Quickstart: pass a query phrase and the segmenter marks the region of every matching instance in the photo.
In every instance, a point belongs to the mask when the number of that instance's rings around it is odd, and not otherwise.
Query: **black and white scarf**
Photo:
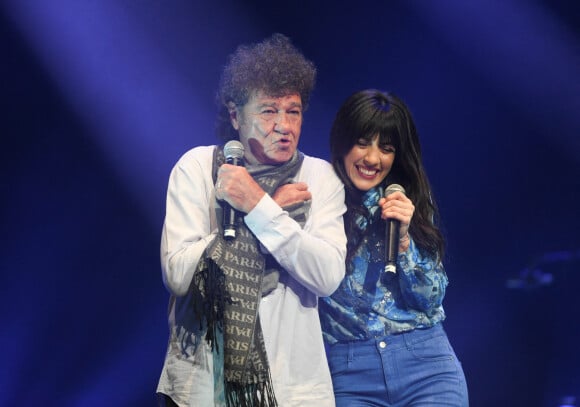
[[[216,215],[220,232],[208,247],[195,275],[194,282],[202,293],[203,303],[199,309],[201,318],[207,323],[206,339],[212,347],[214,358],[214,392],[217,406],[225,400],[227,407],[270,407],[278,405],[274,393],[258,312],[260,298],[276,287],[281,274],[285,272],[272,256],[261,252],[258,240],[241,220],[237,226],[236,239],[224,240],[221,228],[222,211],[219,202],[216,206]],[[249,172],[266,193],[272,195],[278,187],[292,182],[301,167],[304,157],[301,152],[296,151],[291,160],[279,166],[263,165],[248,167]],[[304,202],[286,209],[292,218],[303,225],[311,202]],[[218,168],[225,162],[222,147],[215,147],[212,171],[215,184]]]

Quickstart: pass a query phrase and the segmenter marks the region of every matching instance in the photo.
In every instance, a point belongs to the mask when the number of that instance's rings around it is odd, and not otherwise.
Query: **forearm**
[[[286,271],[296,280],[318,296],[326,296],[331,294],[338,286],[344,276],[346,244],[342,219],[342,215],[344,211],[344,196],[342,190],[337,190],[337,195],[325,205],[326,211],[318,210],[314,206],[304,229],[276,204],[269,196],[265,196],[256,207],[245,217],[246,223],[262,244]]]
[[[409,241],[407,250],[399,254],[399,265],[400,269],[399,278],[402,293],[405,300],[411,307],[429,315],[442,304],[448,282],[447,276],[441,263],[432,257],[426,256],[424,257],[412,241]]]

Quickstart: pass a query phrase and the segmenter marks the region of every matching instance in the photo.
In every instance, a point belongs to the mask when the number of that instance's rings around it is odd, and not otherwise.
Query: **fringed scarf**
[[[282,269],[272,256],[260,253],[260,243],[241,220],[237,226],[236,239],[225,241],[221,228],[222,209],[218,202],[216,213],[220,232],[208,247],[193,280],[203,295],[203,302],[198,309],[200,319],[207,322],[206,339],[212,348],[214,357],[214,385],[215,405],[225,404],[229,407],[272,407],[278,405],[274,393],[258,312],[261,297],[276,288]],[[290,183],[300,169],[304,156],[298,150],[289,162],[279,166],[260,165],[249,167],[248,171],[263,189],[271,195],[282,185]],[[310,202],[286,208],[292,218],[304,225]],[[215,184],[218,168],[225,162],[222,147],[215,148],[212,170]]]

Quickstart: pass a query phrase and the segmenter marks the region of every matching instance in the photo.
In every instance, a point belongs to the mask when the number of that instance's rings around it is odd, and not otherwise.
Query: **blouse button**
[[[386,342],[385,341],[382,341],[379,343],[379,347],[383,349],[387,346]]]

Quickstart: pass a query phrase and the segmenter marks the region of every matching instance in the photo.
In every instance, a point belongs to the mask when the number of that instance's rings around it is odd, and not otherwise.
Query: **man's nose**
[[[288,113],[282,111],[278,113],[275,119],[275,125],[274,130],[278,132],[279,133],[286,133],[288,130],[290,126],[291,121]]]

